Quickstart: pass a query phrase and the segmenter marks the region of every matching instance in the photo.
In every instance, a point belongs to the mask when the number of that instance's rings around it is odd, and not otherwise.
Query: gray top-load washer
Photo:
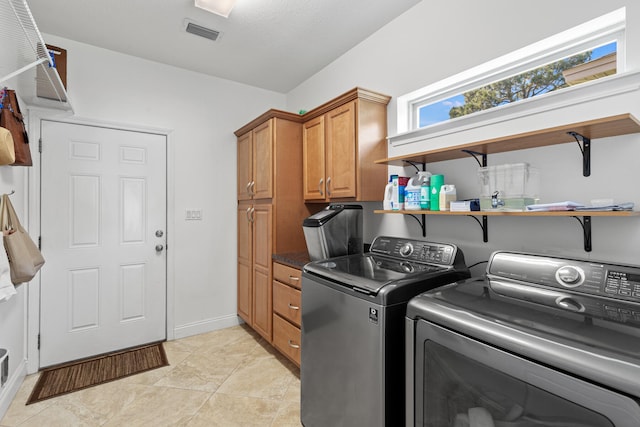
[[[305,266],[302,275],[302,325],[301,382],[301,419],[304,427],[329,426],[395,426],[404,424],[404,319],[407,302],[415,295],[443,284],[469,277],[462,252],[455,245],[402,238],[381,236],[374,240],[368,252],[312,262]]]
[[[455,417],[467,413],[467,408],[482,409],[495,425],[522,426],[640,426],[640,267],[523,253],[500,251],[492,254],[485,276],[446,285],[413,298],[407,307],[407,425],[426,426],[452,425]]]

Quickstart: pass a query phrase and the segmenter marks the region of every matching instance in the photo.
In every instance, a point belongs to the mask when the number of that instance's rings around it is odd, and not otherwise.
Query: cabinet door
[[[325,131],[324,116],[320,116],[303,124],[303,178],[304,200],[324,200],[326,196],[325,189]]]
[[[238,204],[237,216],[238,238],[238,265],[237,304],[237,314],[250,325],[253,325],[252,313],[253,299],[253,259],[252,230],[252,205],[245,203]]]
[[[273,197],[273,118],[253,129],[253,179],[254,183],[253,188],[253,199],[265,199]]]
[[[271,343],[272,323],[272,288],[271,284],[272,278],[271,270],[272,260],[272,208],[270,204],[260,205],[254,205],[253,226],[253,328]]]
[[[355,114],[356,109],[355,100],[335,109],[326,114],[326,152],[327,160],[326,164],[327,194],[329,198],[335,198],[356,197],[356,137]]]
[[[252,170],[253,166],[252,149],[252,132],[248,132],[238,138],[237,143],[237,200],[247,200],[251,198],[251,185],[253,173]]]

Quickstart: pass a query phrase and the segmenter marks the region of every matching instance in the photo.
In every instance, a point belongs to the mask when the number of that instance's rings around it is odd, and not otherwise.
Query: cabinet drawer
[[[300,329],[296,327],[276,314],[273,314],[273,345],[286,356],[299,366],[300,366],[301,343],[301,334]]]
[[[301,291],[290,286],[281,283],[277,281],[273,281],[273,310],[284,318],[298,326],[300,326],[301,318]]]
[[[301,289],[301,271],[297,269],[275,262],[273,265],[273,278],[281,282],[292,286],[298,289]]]

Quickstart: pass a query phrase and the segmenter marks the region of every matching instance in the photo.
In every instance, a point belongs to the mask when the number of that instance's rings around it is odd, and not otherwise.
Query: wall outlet
[[[188,220],[202,220],[202,210],[200,209],[187,209],[185,219]]]

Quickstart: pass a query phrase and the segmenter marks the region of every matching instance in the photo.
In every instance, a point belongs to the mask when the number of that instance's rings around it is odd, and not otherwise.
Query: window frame
[[[449,123],[467,116],[452,119],[419,128],[419,109],[423,106],[438,102],[466,92],[510,77],[578,53],[615,41],[617,55],[616,64],[617,68],[616,75],[626,71],[625,37],[626,21],[626,9],[624,7],[515,51],[409,93],[398,97],[397,108],[397,134],[436,127],[443,123]],[[508,107],[510,104],[501,107]]]

